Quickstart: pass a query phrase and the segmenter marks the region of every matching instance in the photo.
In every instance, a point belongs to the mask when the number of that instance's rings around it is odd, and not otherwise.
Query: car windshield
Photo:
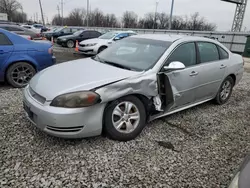
[[[58,32],[62,30],[64,28],[57,28],[53,31],[56,32]]]
[[[118,32],[110,31],[112,32],[108,32],[104,34],[99,37],[101,39],[112,39],[117,33]]]
[[[130,37],[132,38],[127,38],[115,43],[105,50],[92,59],[99,61],[103,63],[111,64],[111,65],[126,69],[138,71],[148,70],[154,66],[163,54],[169,47],[172,43],[173,42],[167,42],[165,41],[148,39],[138,38]]]
[[[73,35],[78,36],[84,31],[82,30],[81,30],[74,32]]]

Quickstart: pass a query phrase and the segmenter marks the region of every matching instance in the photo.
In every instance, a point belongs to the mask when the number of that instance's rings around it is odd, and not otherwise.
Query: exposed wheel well
[[[236,82],[236,76],[233,74],[231,74],[227,77],[232,77],[232,78],[234,81],[234,86]]]
[[[21,63],[21,62],[30,64],[37,72],[37,70],[36,66],[31,62],[26,60],[24,61],[18,61],[10,63],[5,70],[4,75],[4,82],[6,80],[7,72],[10,67],[16,63]]]

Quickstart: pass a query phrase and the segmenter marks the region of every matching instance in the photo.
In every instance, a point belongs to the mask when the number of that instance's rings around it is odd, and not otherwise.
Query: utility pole
[[[169,30],[173,29],[172,28],[172,22],[173,12],[174,4],[174,0],[172,0],[171,10],[170,14],[169,25]]]
[[[89,25],[89,0],[87,0],[87,28]]]
[[[64,4],[63,0],[61,0],[61,19],[62,27],[64,23],[63,24],[64,19],[63,10],[63,2]]]
[[[36,14],[36,22],[39,22],[38,15],[37,11]]]
[[[156,2],[155,13],[154,18],[153,29],[155,29],[155,27],[157,19],[157,11],[159,2],[158,1]]]
[[[57,5],[58,15],[59,21],[59,25],[61,20],[60,13],[60,7],[61,6]],[[57,25],[57,24],[56,23],[56,25]]]
[[[41,0],[39,0],[40,7],[42,19],[43,25],[45,26],[44,16],[42,7]]]

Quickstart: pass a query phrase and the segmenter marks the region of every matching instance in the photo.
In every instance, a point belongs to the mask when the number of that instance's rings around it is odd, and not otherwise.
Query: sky
[[[229,31],[231,28],[236,6],[237,5],[229,3],[219,0],[175,0],[174,9],[173,14],[180,16],[190,15],[198,11],[207,21],[215,23],[218,31]],[[101,10],[105,13],[113,13],[120,17],[121,17],[123,12],[127,11],[134,11],[140,17],[144,16],[145,13],[150,12],[155,12],[156,2],[157,1],[159,2],[158,8],[158,12],[163,12],[170,13],[171,4],[171,0],[89,0],[90,2],[91,10],[97,8]],[[57,5],[59,5],[60,0],[42,0],[42,5],[46,20],[51,21],[52,17],[57,13]],[[37,13],[40,19],[41,16],[40,11],[38,0],[18,0],[23,6],[24,11],[28,14],[29,20],[33,15]],[[87,8],[87,0],[64,0],[64,15],[67,15],[72,9],[77,8]],[[250,30],[250,3],[248,3],[242,30]]]

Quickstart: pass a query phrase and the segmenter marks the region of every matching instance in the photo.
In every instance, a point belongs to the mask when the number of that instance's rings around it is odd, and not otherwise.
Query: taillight
[[[35,35],[38,37],[40,37],[40,34],[38,33]]]
[[[32,40],[33,39],[29,36],[28,35],[28,40]]]
[[[53,48],[52,47],[48,49],[48,53],[50,54],[53,54]]]

